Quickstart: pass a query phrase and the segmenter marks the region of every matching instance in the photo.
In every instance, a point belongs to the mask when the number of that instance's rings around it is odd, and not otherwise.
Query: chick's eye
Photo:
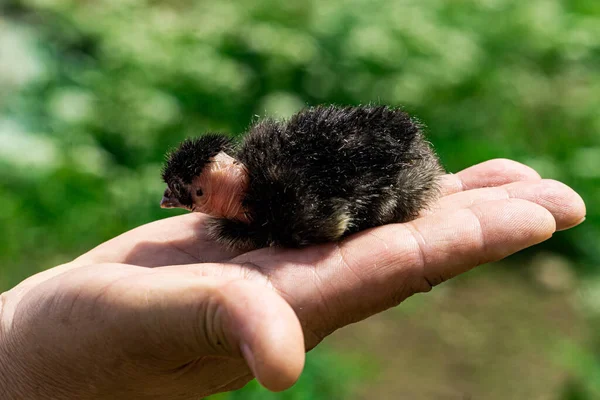
[[[181,191],[179,190],[181,189],[179,185],[180,184],[173,184],[171,188],[172,193],[176,195],[177,196],[179,195]]]
[[[202,189],[197,189],[196,193],[196,197],[197,196],[199,197],[203,195],[203,193]]]

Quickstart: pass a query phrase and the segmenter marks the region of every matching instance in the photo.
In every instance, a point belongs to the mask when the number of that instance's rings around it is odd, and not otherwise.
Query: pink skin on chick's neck
[[[200,175],[192,183],[192,188],[199,188],[203,191],[201,196],[197,196],[194,189],[192,192],[194,207],[193,211],[205,213],[212,216],[237,220],[245,222],[250,222],[242,206],[242,201],[248,185],[248,172],[244,166],[233,158],[221,151],[209,162]]]

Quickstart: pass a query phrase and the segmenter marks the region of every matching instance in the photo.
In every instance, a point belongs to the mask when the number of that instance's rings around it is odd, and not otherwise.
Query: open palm
[[[23,368],[35,372],[35,381],[50,381],[55,392],[77,393],[77,398],[125,398],[135,392],[134,398],[193,398],[242,386],[255,375],[270,390],[286,389],[296,380],[302,368],[305,350],[313,347],[334,330],[394,306],[415,293],[430,291],[433,286],[483,263],[498,260],[549,238],[555,231],[570,228],[583,220],[586,211],[582,200],[574,191],[559,182],[541,179],[534,170],[509,160],[493,160],[444,177],[441,200],[414,222],[377,227],[354,235],[343,241],[296,250],[269,248],[243,253],[226,250],[207,239],[203,226],[206,216],[195,213],[162,220],[137,228],[105,243],[68,264],[37,274],[5,294],[1,329],[19,339],[11,348],[28,347],[22,352]],[[63,388],[58,378],[48,376],[58,368],[65,377]],[[38,346],[39,352],[31,354],[31,346]]]

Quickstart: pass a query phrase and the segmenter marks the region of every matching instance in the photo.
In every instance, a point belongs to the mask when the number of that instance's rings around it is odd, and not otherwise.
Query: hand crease
[[[364,279],[360,277],[360,275],[351,267],[349,262],[347,261],[343,247],[343,245],[339,243],[336,243],[335,246],[337,252],[339,256],[341,264],[342,264],[342,268],[349,270],[354,276],[361,284],[364,283]]]
[[[478,232],[479,240],[481,248],[480,251],[477,251],[477,254],[483,254],[484,256],[477,259],[475,266],[482,265],[488,259],[487,254],[488,248],[480,218],[471,208],[466,209],[472,214],[475,219],[476,224],[476,228]]]
[[[386,251],[390,250],[389,249],[389,246],[386,240],[385,240],[381,238],[371,231],[370,233],[369,231],[369,236],[371,236],[375,238],[382,243]]]
[[[112,288],[124,281],[129,282],[135,281],[134,277],[140,273],[135,273],[133,274],[128,274],[121,276],[118,278],[110,281],[98,289],[98,293],[95,297],[92,302],[93,306],[92,309],[98,309],[102,310],[104,307],[100,306],[100,307],[97,306]]]
[[[459,192],[466,191],[467,189],[465,187],[464,183],[460,177],[459,175],[452,175],[456,177],[456,181],[458,184]]]
[[[442,179],[441,193],[441,197],[443,197],[457,193],[462,192],[467,190],[462,180],[458,174],[448,173],[450,174],[445,175],[445,180],[448,181],[450,177],[450,179],[452,184],[454,188],[443,185],[444,179]]]
[[[263,281],[262,283],[271,289],[277,291],[274,286],[272,280],[272,275],[268,269],[262,268],[256,264],[251,262],[244,262],[239,265],[242,270],[242,276],[244,280],[254,280],[257,275],[261,277]]]
[[[324,294],[322,287],[325,281],[319,275],[317,270],[312,270],[312,272],[316,282],[315,284],[315,288],[318,293],[320,300],[317,304],[321,306],[323,310],[316,315],[319,315],[321,319],[325,321],[325,326],[332,325],[327,322],[331,321],[331,315],[333,315],[326,296]],[[335,301],[339,302],[338,296],[335,296]]]
[[[413,222],[409,222],[404,225],[409,231],[415,243],[417,248],[418,260],[418,267],[420,272],[420,276],[427,284],[429,287],[422,291],[426,292],[431,290],[435,286],[435,282],[430,281],[426,273],[426,257],[425,253],[424,246],[426,242],[423,236],[419,230]]]
[[[203,262],[204,260],[188,251],[184,248],[179,246],[172,242],[167,242],[168,245],[173,248],[191,257],[194,261],[199,262]]]
[[[249,381],[255,377],[250,373],[247,373],[240,376],[231,379],[226,382],[226,383],[216,386],[210,388],[208,393],[207,394],[202,396],[203,397],[223,391],[223,389],[227,390],[230,386],[232,384],[239,381],[245,379],[246,377]]]

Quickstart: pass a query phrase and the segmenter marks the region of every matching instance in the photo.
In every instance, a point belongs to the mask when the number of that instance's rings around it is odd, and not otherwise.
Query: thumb
[[[153,337],[157,342],[154,351],[160,351],[166,360],[184,360],[190,362],[206,355],[243,357],[257,380],[269,390],[280,391],[291,387],[299,377],[304,365],[305,351],[302,329],[296,315],[288,303],[272,290],[264,285],[239,279],[216,278],[199,276],[189,269],[168,268],[164,269],[154,269],[152,274],[140,277],[127,292],[134,296],[143,295],[143,299],[138,299],[132,304],[144,304],[135,308],[134,324],[146,331],[142,337]]]

